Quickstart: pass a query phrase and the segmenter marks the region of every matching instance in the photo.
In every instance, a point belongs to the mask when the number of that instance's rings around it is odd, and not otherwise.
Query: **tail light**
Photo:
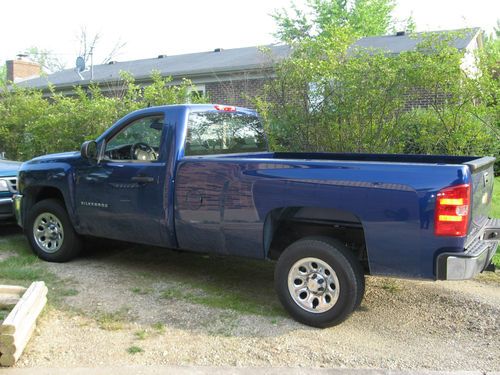
[[[440,236],[463,236],[467,235],[470,210],[470,185],[468,184],[453,186],[440,190],[437,195],[435,211],[435,219],[434,226],[435,235]]]
[[[236,112],[236,108],[235,106],[231,106],[215,105],[215,109],[219,111],[230,112]]]

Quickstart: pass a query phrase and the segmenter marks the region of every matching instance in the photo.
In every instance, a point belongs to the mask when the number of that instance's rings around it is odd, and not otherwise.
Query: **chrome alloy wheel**
[[[63,244],[64,236],[64,230],[61,221],[56,216],[51,213],[46,212],[37,216],[33,225],[33,233],[35,241],[40,248],[47,253],[54,253],[58,251]]]
[[[330,266],[325,262],[317,258],[309,257],[298,260],[290,269],[288,276],[288,289],[291,296],[297,305],[309,312],[316,313],[322,313],[328,311],[334,306],[338,299],[340,291],[340,285],[336,274]]]

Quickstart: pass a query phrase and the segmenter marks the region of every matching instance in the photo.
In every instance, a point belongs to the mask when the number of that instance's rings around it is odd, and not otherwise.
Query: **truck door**
[[[168,157],[167,137],[170,127],[165,124],[165,113],[154,113],[131,119],[104,140],[104,149],[101,155],[102,159],[98,163],[90,161],[76,169],[76,182],[75,186],[76,208],[81,232],[100,237],[157,245],[169,245],[165,239],[166,206],[162,203],[167,200],[169,185],[166,181],[166,161]]]

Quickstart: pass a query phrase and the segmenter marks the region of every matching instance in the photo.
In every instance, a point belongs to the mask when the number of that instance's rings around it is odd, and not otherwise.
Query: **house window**
[[[198,84],[200,85],[195,85],[191,86],[188,90],[188,96],[187,100],[189,103],[194,102],[195,102],[205,95],[206,93],[205,85],[203,84]]]

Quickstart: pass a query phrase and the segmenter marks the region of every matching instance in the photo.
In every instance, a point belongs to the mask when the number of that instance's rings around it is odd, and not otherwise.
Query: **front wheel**
[[[28,212],[25,230],[33,252],[39,257],[44,260],[52,262],[65,262],[77,256],[82,247],[82,242],[79,236],[74,230],[64,206],[57,199],[46,199],[35,204]]]
[[[308,237],[297,241],[289,246],[280,257],[276,266],[275,275],[275,287],[281,302],[293,318],[302,323],[312,326],[324,328],[338,324],[345,320],[359,304],[364,294],[364,273],[360,263],[351,252],[336,240],[325,237]]]

